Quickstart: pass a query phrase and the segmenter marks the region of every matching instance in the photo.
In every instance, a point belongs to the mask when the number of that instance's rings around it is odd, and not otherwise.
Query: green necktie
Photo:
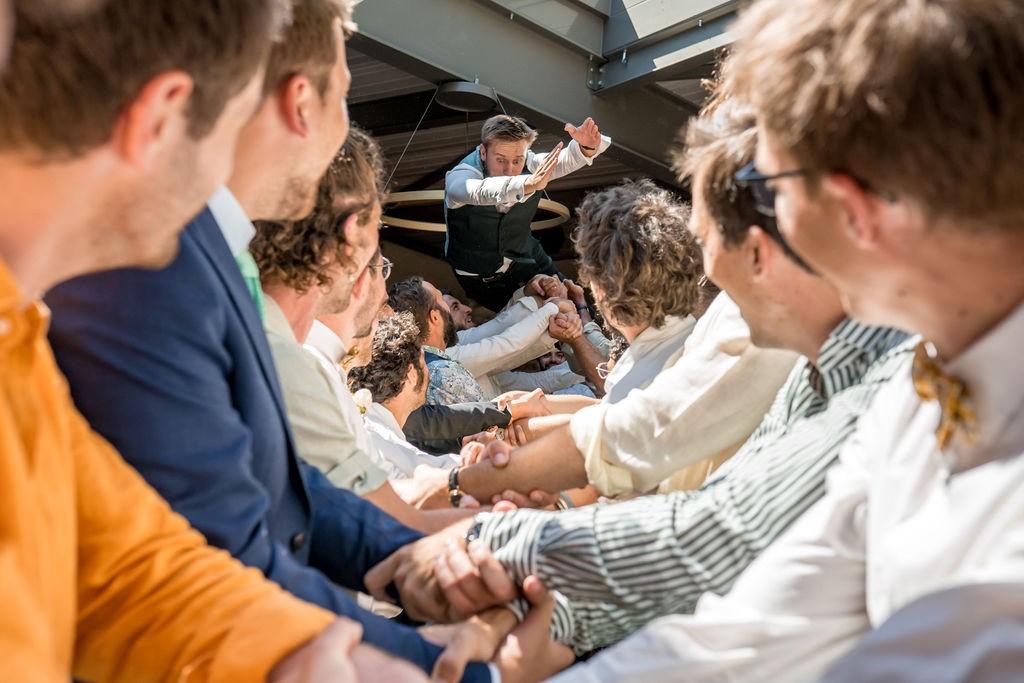
[[[263,292],[262,292],[258,268],[251,254],[247,249],[238,254],[235,258],[247,287],[256,307],[261,322],[264,318],[264,314]]]

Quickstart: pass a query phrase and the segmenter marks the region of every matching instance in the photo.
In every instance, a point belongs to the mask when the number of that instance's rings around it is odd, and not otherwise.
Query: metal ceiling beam
[[[623,49],[632,49],[648,43],[654,42],[692,27],[700,21],[708,22],[726,14],[734,14],[740,5],[739,0],[612,0],[610,13],[606,23],[603,41],[603,54],[611,59]]]
[[[637,48],[625,49],[618,56],[600,67],[599,89],[602,93],[626,85],[642,85],[653,82],[680,78],[710,75],[709,63],[714,63],[719,53],[733,42],[733,36],[728,30],[735,18],[735,13],[729,13],[707,21],[701,20],[687,30]]]
[[[428,3],[403,0],[376,0],[356,5],[355,18],[361,28],[351,44],[356,49],[433,83],[452,78],[475,80],[495,88],[509,113],[520,113],[545,130],[560,133],[565,121],[577,123],[590,115],[615,142],[608,153],[611,158],[670,184],[675,180],[666,157],[678,130],[689,115],[672,97],[641,88],[620,95],[614,92],[598,97],[587,87],[586,76],[590,59],[486,7],[478,0],[432,0]]]
[[[477,0],[485,6],[495,9],[510,20],[519,22],[550,39],[561,42],[571,49],[599,58],[602,54],[603,41],[606,17],[580,4],[574,0],[545,0],[541,2],[534,0]]]

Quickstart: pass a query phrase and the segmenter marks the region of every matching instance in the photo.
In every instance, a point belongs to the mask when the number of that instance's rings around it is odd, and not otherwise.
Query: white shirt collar
[[[309,333],[305,341],[306,345],[316,349],[334,363],[338,364],[348,351],[340,337],[327,326],[318,320],[314,320]]]
[[[664,324],[660,328],[648,327],[638,334],[630,345],[637,355],[642,356],[645,351],[652,348],[657,348],[667,340],[674,340],[690,332],[696,323],[696,319],[691,315],[684,316],[666,316]]]
[[[374,419],[380,424],[391,431],[402,440],[406,439],[404,432],[391,411],[381,404],[374,402],[367,407],[366,417]]]
[[[232,255],[236,256],[247,249],[255,233],[255,228],[241,205],[226,186],[221,186],[208,201],[207,205],[218,225],[228,245]]]

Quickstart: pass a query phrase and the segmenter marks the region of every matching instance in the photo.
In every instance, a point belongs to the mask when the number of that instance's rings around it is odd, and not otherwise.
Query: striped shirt
[[[560,592],[551,634],[582,652],[616,642],[658,616],[691,611],[703,591],[726,592],[744,569],[796,519],[825,493],[825,475],[879,387],[900,372],[908,372],[914,343],[905,333],[886,328],[864,326],[847,319],[836,327],[822,347],[816,367],[803,358],[794,369],[765,418],[741,449],[700,490],[645,497],[614,505],[597,505],[564,512],[526,510],[478,516],[481,536],[517,582],[534,573],[550,588]]]

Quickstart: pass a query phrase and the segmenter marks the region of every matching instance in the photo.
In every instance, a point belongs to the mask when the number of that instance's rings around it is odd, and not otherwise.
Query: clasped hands
[[[549,632],[555,599],[535,576],[525,577],[521,593],[504,568],[479,539],[467,544],[466,535],[474,520],[463,520],[440,532],[403,547],[367,573],[365,580],[367,590],[379,600],[391,601],[386,588],[393,584],[397,589],[406,612],[415,620],[447,624],[463,621],[449,626],[433,625],[422,628],[424,637],[447,648],[435,664],[434,678],[457,682],[469,661],[492,661],[500,667],[503,683],[540,680],[571,664],[573,657],[570,649],[551,640]],[[520,624],[513,612],[500,606],[524,596],[531,608]]]

